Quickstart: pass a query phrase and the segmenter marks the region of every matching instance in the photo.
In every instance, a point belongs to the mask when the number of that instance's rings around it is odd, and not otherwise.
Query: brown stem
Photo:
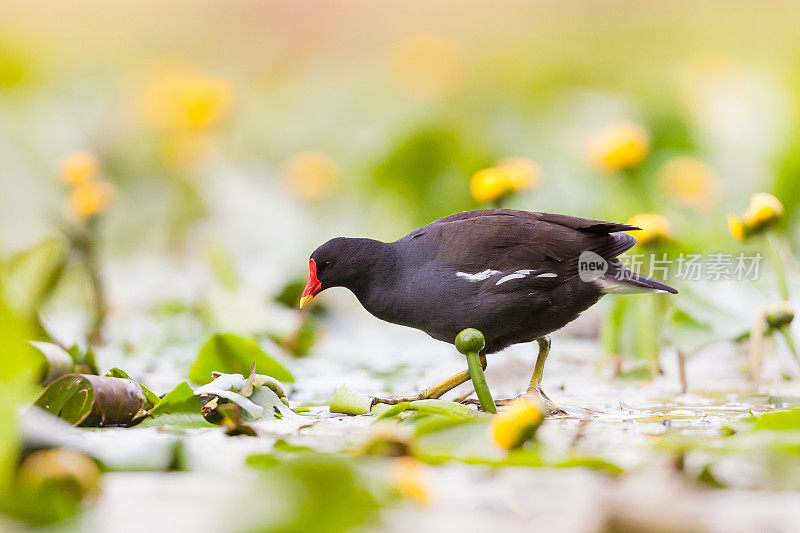
[[[101,275],[97,250],[98,235],[97,230],[97,219],[93,217],[86,222],[85,231],[70,233],[72,248],[78,253],[86,271],[88,277],[92,301],[92,316],[87,336],[91,344],[101,344],[105,341],[102,336],[102,331],[106,321],[108,307],[105,290],[105,286]]]

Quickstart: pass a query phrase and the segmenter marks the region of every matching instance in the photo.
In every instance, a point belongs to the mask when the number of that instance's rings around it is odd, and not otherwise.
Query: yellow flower
[[[679,201],[697,208],[705,207],[716,202],[718,195],[718,184],[716,175],[709,165],[698,159],[690,157],[674,157],[665,163],[660,172],[662,184],[665,190]]]
[[[532,438],[544,419],[543,411],[540,405],[532,399],[520,398],[509,408],[502,411],[493,418],[490,428],[490,434],[494,442],[503,449],[510,450],[520,446]]]
[[[339,180],[339,172],[335,161],[326,154],[318,152],[303,152],[295,155],[285,162],[282,169],[282,173],[294,194],[304,200],[316,200],[328,196],[335,188]]]
[[[508,169],[504,167],[490,167],[474,173],[470,183],[470,190],[474,199],[480,203],[488,202],[497,200],[511,192]]]
[[[648,213],[642,213],[636,215],[629,220],[627,224],[643,228],[640,230],[636,230],[628,232],[636,237],[639,243],[644,244],[652,244],[671,239],[672,231],[671,225],[667,219],[661,215]]]
[[[750,228],[761,228],[776,222],[782,217],[784,209],[782,204],[776,197],[771,194],[762,192],[755,194],[751,197],[750,203],[742,218],[745,225]]]
[[[780,201],[774,196],[768,193],[761,192],[753,195],[747,208],[741,217],[734,214],[728,214],[728,227],[730,232],[733,237],[740,241],[764,231],[779,221],[783,214],[784,208]]]
[[[630,168],[640,163],[647,155],[649,148],[649,137],[645,129],[640,125],[630,122],[619,122],[608,126],[597,132],[591,139],[589,145],[589,159],[598,170],[605,172]]]
[[[498,165],[508,170],[507,177],[511,189],[518,192],[532,189],[538,186],[541,181],[541,169],[536,163],[528,159],[521,157],[513,157],[502,160]]]
[[[396,459],[392,466],[391,477],[395,485],[403,496],[414,501],[419,505],[426,506],[430,503],[431,497],[429,489],[424,479],[424,473],[426,466],[418,460],[409,456],[404,456]]]
[[[92,217],[103,213],[113,204],[115,197],[115,190],[111,184],[102,180],[92,180],[73,187],[69,193],[68,202],[71,213],[77,218],[81,220],[86,220]]]
[[[741,218],[736,215],[732,213],[728,213],[727,222],[728,228],[730,233],[736,240],[743,241],[745,237],[745,231],[744,224]]]
[[[151,124],[159,128],[172,129],[205,130],[215,127],[229,114],[233,101],[233,88],[229,82],[220,78],[198,76],[174,72],[153,79],[144,88],[141,101],[142,112],[145,119]]]
[[[462,83],[464,76],[464,59],[462,49],[451,39],[443,35],[435,34],[418,34],[409,37],[399,43],[393,50],[392,62],[398,84],[413,96],[429,99],[442,98],[455,92]]]
[[[471,193],[474,199],[480,203],[496,201],[511,193],[529,190],[537,186],[541,180],[541,171],[538,165],[532,161],[521,157],[512,157],[502,161],[496,166],[480,170],[473,175],[470,184]]]
[[[62,181],[69,186],[76,186],[85,183],[94,179],[98,176],[100,169],[100,165],[98,159],[92,154],[88,152],[79,151],[68,154],[62,159],[60,165],[60,173]]]

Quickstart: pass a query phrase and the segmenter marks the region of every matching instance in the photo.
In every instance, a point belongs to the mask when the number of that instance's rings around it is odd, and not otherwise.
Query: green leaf
[[[242,419],[246,421],[269,419],[292,419],[306,423],[307,419],[301,417],[292,411],[281,399],[281,395],[285,396],[282,387],[267,376],[256,374],[246,380],[241,374],[221,374],[213,381],[195,390],[194,394],[200,396],[214,396],[236,404],[242,409]]]
[[[354,530],[378,510],[379,506],[365,478],[346,461],[332,456],[317,454],[305,454],[283,462],[268,471],[285,487],[287,499],[295,510],[289,523],[277,530],[283,533],[296,532],[321,531],[336,533]]]
[[[285,367],[268,355],[264,351],[255,341],[233,334],[215,334],[202,346],[189,374],[189,380],[195,383],[202,384],[209,383],[212,379],[213,372],[249,375],[254,362],[257,373],[269,376],[283,382],[294,382],[294,377]]]
[[[410,403],[410,407],[417,410],[422,413],[429,413],[436,414],[462,420],[473,420],[483,416],[482,414],[462,404],[447,400],[435,399],[427,399],[425,400],[417,400]]]
[[[615,475],[623,473],[624,471],[621,467],[615,464],[599,458],[578,456],[574,456],[556,464],[557,467],[562,468],[582,467],[606,472]]]
[[[145,397],[139,384],[130,379],[82,374],[68,374],[51,383],[36,400],[35,405],[66,420],[72,424],[92,427],[130,425],[143,414],[142,409],[145,403]]]
[[[19,253],[12,257],[3,270],[4,286],[4,298],[8,306],[23,318],[35,317],[38,311],[51,295],[63,272],[67,257],[67,247],[62,239],[49,239],[30,249]]]
[[[336,390],[330,404],[329,411],[332,413],[338,413],[350,415],[357,415],[369,413],[372,405],[372,398],[350,388],[350,387],[342,383]]]
[[[791,410],[766,413],[756,418],[748,419],[753,422],[753,430],[786,430],[791,431],[796,430],[800,430],[800,409],[793,409]]]
[[[35,350],[25,341],[29,338],[30,324],[12,313],[5,305],[0,290],[0,339],[2,343],[2,365],[0,365],[0,509],[4,506],[5,494],[8,489],[18,462],[20,443],[18,423],[18,406],[29,401],[32,394],[36,371],[41,360],[36,354]]]
[[[147,401],[150,405],[145,408],[148,409],[152,409],[155,405],[159,403],[161,399],[155,393],[140,382],[136,380],[139,384]],[[132,379],[126,372],[116,367],[115,367],[105,374],[106,376],[122,378]]]
[[[74,372],[75,363],[72,357],[66,350],[55,344],[47,342],[41,342],[31,341],[30,345],[34,347],[39,355],[42,357],[41,366],[41,383],[47,384],[64,375]]]
[[[727,488],[725,484],[719,481],[713,473],[710,465],[705,465],[700,473],[697,478],[698,482],[707,486],[714,488],[722,489]]]
[[[378,414],[378,419],[385,419],[394,417],[412,408],[409,402],[401,402],[392,406],[387,406],[388,408],[384,410],[380,413],[376,413],[374,407],[386,404],[376,404],[372,409],[373,414]]]
[[[209,427],[213,426],[206,421],[201,412],[201,403],[188,383],[184,381],[163,397],[150,412],[148,417],[137,427],[157,427],[175,429],[202,427]]]

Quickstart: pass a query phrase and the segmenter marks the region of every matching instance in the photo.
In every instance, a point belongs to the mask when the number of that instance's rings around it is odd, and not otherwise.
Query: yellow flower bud
[[[479,171],[474,174],[470,183],[470,190],[473,197],[477,202],[481,203],[495,201],[511,192],[511,187],[507,169],[504,167],[490,167]]]
[[[644,244],[653,244],[665,241],[670,239],[672,235],[672,230],[671,225],[667,219],[661,215],[648,213],[642,213],[634,216],[626,223],[642,228],[641,230],[632,231],[628,232],[636,237],[639,243]]]
[[[589,148],[589,158],[592,163],[599,171],[608,172],[630,168],[639,164],[647,155],[649,148],[649,137],[645,129],[640,125],[630,122],[619,122],[602,129],[595,134],[590,141]]]
[[[768,310],[766,318],[768,324],[771,328],[778,329],[788,326],[794,320],[794,312],[790,302],[783,300],[775,304]]]
[[[776,197],[771,194],[764,192],[755,194],[751,198],[750,203],[742,218],[745,225],[753,229],[760,229],[777,221],[782,217],[784,209],[782,204]]]
[[[490,435],[495,444],[503,449],[510,450],[518,447],[534,437],[536,431],[544,419],[542,407],[534,400],[526,398],[520,398],[510,408],[503,410],[493,418],[490,428]]]
[[[536,163],[528,159],[521,157],[512,157],[500,161],[499,166],[507,169],[507,177],[510,189],[516,192],[520,192],[530,190],[538,186],[541,181],[541,169]]]
[[[751,198],[748,206],[743,215],[739,217],[733,214],[728,214],[728,228],[733,237],[740,241],[764,231],[779,221],[783,214],[784,210],[783,206],[779,200],[770,193],[755,193]]]
[[[86,220],[92,217],[103,213],[112,205],[115,199],[115,190],[111,184],[102,180],[93,180],[81,184],[71,189],[68,198],[68,202],[71,213],[77,218],[81,220]]]
[[[98,177],[100,169],[100,165],[98,159],[92,154],[88,152],[79,151],[68,154],[61,160],[60,169],[61,178],[64,183],[70,186],[76,186],[92,180]]]
[[[727,223],[730,234],[738,241],[743,241],[745,237],[745,228],[742,219],[733,213],[729,213],[727,219]]]
[[[281,173],[287,181],[291,190],[295,195],[304,200],[316,200],[328,196],[335,188],[339,180],[339,172],[335,161],[326,154],[318,152],[304,152],[295,155],[285,162]]]
[[[707,207],[715,202],[718,197],[718,187],[717,178],[712,168],[699,159],[688,157],[675,157],[666,162],[660,173],[663,187],[668,193],[681,202],[697,208]]]
[[[427,506],[430,502],[431,498],[430,491],[427,484],[424,479],[425,464],[414,458],[409,456],[404,456],[396,459],[393,464],[391,472],[391,477],[396,487],[403,496],[410,499],[423,506]]]

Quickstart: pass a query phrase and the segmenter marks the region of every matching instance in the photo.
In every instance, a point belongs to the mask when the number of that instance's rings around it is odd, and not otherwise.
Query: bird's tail
[[[609,264],[609,268],[605,275],[597,280],[604,293],[609,294],[633,294],[646,293],[665,292],[677,294],[677,290],[670,286],[648,277],[634,272],[626,268],[620,262],[613,262]]]

